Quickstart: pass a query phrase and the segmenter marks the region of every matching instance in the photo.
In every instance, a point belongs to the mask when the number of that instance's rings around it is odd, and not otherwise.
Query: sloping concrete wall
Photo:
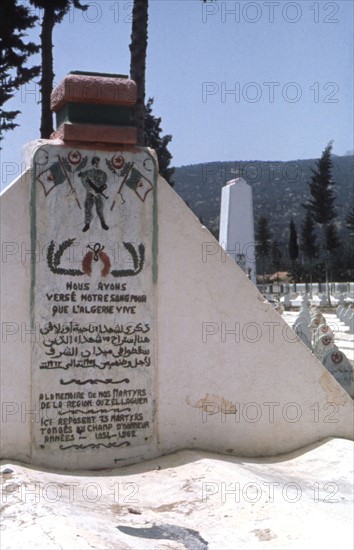
[[[25,461],[30,460],[31,424],[35,419],[35,414],[31,414],[31,346],[37,334],[31,332],[29,309],[28,305],[30,293],[31,268],[30,221],[30,171],[27,171],[14,181],[1,195],[0,205],[1,225],[1,349],[0,359],[1,401],[1,454]]]
[[[293,450],[328,436],[351,438],[353,431],[353,403],[349,396],[287,326],[280,316],[263,298],[241,269],[222,250],[217,242],[164,180],[160,176],[157,183],[158,273],[155,307],[156,347],[155,398],[157,410],[157,441],[155,450],[147,447],[146,458],[182,448],[195,448],[249,456],[273,455]],[[3,457],[31,462],[31,430],[39,412],[31,413],[31,352],[37,334],[30,334],[29,298],[31,287],[30,235],[30,172],[28,171],[3,193],[1,198],[2,250],[2,315],[1,388],[2,410],[1,451]],[[137,454],[119,464],[131,463],[141,459],[142,451],[140,446]],[[64,467],[63,458],[58,457],[58,466]],[[91,467],[103,467],[95,462]]]
[[[158,418],[159,440],[162,451],[183,447],[193,447],[250,456],[271,455],[289,451],[331,435],[351,438],[353,433],[353,403],[349,396],[295,335],[269,303],[265,302],[257,289],[230,257],[225,257],[213,238],[165,181],[158,178],[159,255],[158,292]]]

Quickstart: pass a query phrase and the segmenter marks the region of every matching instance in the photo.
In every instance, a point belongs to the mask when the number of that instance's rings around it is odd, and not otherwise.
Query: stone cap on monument
[[[245,179],[241,177],[237,177],[237,178],[230,180],[227,182],[226,182],[225,186],[229,186],[237,184],[244,184],[248,185]]]
[[[66,143],[90,143],[136,145],[136,128],[131,125],[131,109],[135,105],[137,97],[137,90],[136,83],[125,75],[90,72],[72,71],[63,80],[53,91],[51,97],[51,108],[56,114],[57,128],[51,136],[51,139],[60,139]]]

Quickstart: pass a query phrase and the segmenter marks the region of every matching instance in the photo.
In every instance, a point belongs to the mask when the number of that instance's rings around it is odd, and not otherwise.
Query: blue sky
[[[302,158],[318,158],[329,141],[334,140],[334,154],[342,155],[353,148],[353,1],[347,0],[334,2],[305,0],[291,1],[236,1],[228,0],[205,4],[198,0],[150,0],[149,17],[149,40],[147,60],[147,96],[155,97],[154,114],[162,118],[163,132],[174,135],[170,147],[175,166],[213,161],[244,160],[294,160]],[[132,0],[102,0],[85,2],[90,6],[87,12],[72,11],[54,31],[54,64],[56,84],[71,70],[82,70],[129,74]],[[13,131],[6,133],[1,153],[2,187],[9,184],[21,171],[21,145],[39,137],[40,98],[38,84],[31,83],[19,90],[7,106],[23,111],[16,121],[21,125]],[[31,39],[38,39],[39,28],[30,32]]]

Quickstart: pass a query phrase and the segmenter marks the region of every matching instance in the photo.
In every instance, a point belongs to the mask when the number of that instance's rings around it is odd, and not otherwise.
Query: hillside
[[[184,199],[206,227],[217,237],[219,228],[221,190],[226,182],[241,175],[252,187],[253,195],[255,227],[261,214],[267,217],[275,238],[281,246],[287,246],[289,234],[289,221],[293,218],[299,235],[306,210],[300,205],[310,197],[308,184],[311,176],[311,169],[315,167],[316,159],[308,159],[285,162],[271,161],[243,161],[215,162],[184,166],[175,169],[174,178],[175,183],[174,188],[179,195]],[[337,195],[336,208],[338,216],[337,221],[337,227],[342,238],[347,238],[347,232],[345,226],[345,218],[354,197],[354,185],[353,181],[354,165],[354,155],[339,157],[333,156],[333,174],[335,182],[335,190]]]

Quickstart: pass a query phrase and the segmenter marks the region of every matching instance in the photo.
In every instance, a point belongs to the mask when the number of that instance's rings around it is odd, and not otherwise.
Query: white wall
[[[2,409],[1,450],[2,456],[8,456],[29,462],[31,454],[31,427],[36,415],[30,413],[31,407],[31,371],[30,367],[31,353],[31,342],[37,336],[30,333],[29,303],[31,274],[30,237],[30,172],[27,171],[14,181],[1,195],[0,207],[1,217],[1,344],[1,405]]]
[[[228,256],[224,263],[220,248],[206,229],[201,227],[198,221],[171,188],[160,178],[158,182],[159,256],[158,317],[158,362],[159,366],[158,389],[159,440],[162,451],[187,446],[251,456],[276,454],[289,451],[328,436],[352,437],[353,423],[353,401],[302,342],[293,342],[295,336],[272,306],[265,302],[255,287],[237,265]],[[240,338],[224,331],[240,328]],[[234,403],[238,414],[223,414],[227,409],[231,411]],[[205,409],[216,414],[203,414],[203,403]],[[274,409],[274,421],[270,414]],[[259,416],[259,421],[251,422]]]
[[[155,305],[156,371],[154,396],[157,406],[156,448],[146,447],[146,457],[141,446],[121,465],[177,449],[192,447],[238,455],[255,456],[273,455],[293,450],[328,436],[351,438],[353,431],[353,403],[349,396],[301,342],[294,342],[295,335],[282,319],[263,298],[238,266],[221,252],[220,246],[168,184],[159,176],[157,186],[158,256],[158,277]],[[21,405],[28,408],[31,399],[30,359],[32,345],[28,334],[21,332],[21,322],[29,329],[30,259],[28,254],[21,258],[20,250],[30,250],[30,172],[6,190],[1,199],[2,229],[2,250],[8,253],[2,260],[2,316],[1,389],[3,405],[1,450],[3,457],[31,462],[31,426],[35,417],[20,415]],[[96,457],[91,466],[85,450],[85,467],[100,467]],[[59,468],[66,466],[62,456],[57,458]],[[16,332],[12,337],[8,335],[9,330]]]
[[[237,263],[237,254],[244,254],[245,267],[247,273],[247,268],[251,268],[251,280],[256,283],[255,241],[254,238],[254,221],[253,210],[252,189],[242,177],[228,182],[222,189],[221,201],[219,242],[223,247]]]

